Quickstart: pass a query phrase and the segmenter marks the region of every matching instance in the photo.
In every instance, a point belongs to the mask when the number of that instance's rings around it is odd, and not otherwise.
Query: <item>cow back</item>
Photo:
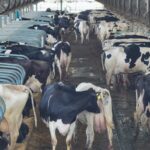
[[[62,119],[63,123],[71,123],[74,121],[75,121],[77,115],[84,110],[87,110],[93,112],[99,112],[99,107],[98,109],[97,102],[96,93],[92,90],[85,91],[81,92],[76,92],[72,87],[64,85],[59,83],[54,83],[56,84],[49,85],[43,95],[40,105],[40,111],[41,117],[45,119],[46,121],[50,116],[50,120],[52,121],[56,121],[58,119]]]

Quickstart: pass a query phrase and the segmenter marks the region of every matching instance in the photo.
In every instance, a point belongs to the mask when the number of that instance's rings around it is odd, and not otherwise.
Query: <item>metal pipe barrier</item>
[[[115,11],[121,15],[122,15],[126,17],[130,20],[133,21],[137,21],[142,23],[148,26],[150,26],[150,1],[148,0],[98,0],[98,1],[103,3],[106,7],[106,8],[113,9],[111,10]]]
[[[21,66],[17,64],[5,63],[0,63],[0,83],[4,83],[17,84],[23,84],[26,74],[24,68]]]

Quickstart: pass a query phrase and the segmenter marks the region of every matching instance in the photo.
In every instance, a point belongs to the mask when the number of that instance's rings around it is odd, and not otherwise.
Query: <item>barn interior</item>
[[[46,150],[51,149],[55,150],[53,146],[54,142],[51,137],[51,132],[41,117],[40,106],[44,96],[46,87],[61,82],[70,87],[73,86],[77,87],[80,83],[91,83],[104,90],[108,90],[110,94],[103,95],[103,91],[100,99],[102,100],[100,110],[103,120],[98,120],[103,122],[108,127],[104,132],[102,124],[98,127],[100,133],[95,131],[92,147],[88,147],[90,139],[86,144],[87,136],[87,120],[78,119],[80,115],[76,116],[76,137],[71,139],[71,150],[82,150],[86,149],[99,150],[150,150],[150,125],[149,116],[150,107],[149,86],[150,50],[150,4],[149,0],[0,0],[0,88],[6,84],[14,85],[10,88],[15,89],[14,84],[21,92],[21,86],[28,87],[33,95],[37,120],[37,127],[35,127],[34,120],[34,112],[31,108],[26,116],[22,115],[23,110],[21,111],[20,118],[16,120],[16,124],[19,134],[15,142],[12,140],[15,135],[11,135],[11,128],[15,121],[10,122],[9,117],[11,113],[14,118],[17,116],[9,107],[20,110],[21,100],[16,102],[14,97],[20,97],[13,92],[11,98],[7,92],[0,89],[0,150],[10,149],[15,150]],[[64,73],[61,67],[61,57],[57,56],[56,47],[60,44],[68,43],[69,53],[71,56],[68,70]],[[59,150],[70,150],[70,144],[67,148],[66,141],[66,137],[61,134],[56,129],[57,144],[56,149]],[[92,121],[93,127],[90,131],[89,136],[91,139],[94,128],[96,115]],[[66,19],[63,23],[54,18],[60,19],[64,17]],[[30,79],[37,79],[36,83],[29,83]],[[45,112],[47,111],[50,102],[49,98]],[[80,26],[80,21],[87,22],[82,26]],[[61,47],[59,55],[61,55],[64,47]],[[29,102],[31,98],[29,97],[23,107]],[[57,125],[64,130],[65,126]],[[112,130],[112,138],[108,139]],[[109,95],[111,99],[104,98]],[[15,146],[11,148],[13,141]],[[110,124],[115,124],[113,128]],[[110,74],[110,80],[107,78]],[[8,102],[12,100],[12,104]],[[86,30],[84,35],[84,28]]]

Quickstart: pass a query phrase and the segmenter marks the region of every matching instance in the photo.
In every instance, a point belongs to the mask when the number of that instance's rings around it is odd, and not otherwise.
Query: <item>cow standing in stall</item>
[[[121,73],[129,73],[140,72],[138,71],[144,72],[148,70],[149,70],[150,62],[149,64],[150,58],[150,48],[148,47],[141,47],[134,44],[133,44],[122,47],[113,47],[109,50],[104,52],[103,55],[103,61],[104,67],[106,71],[106,79],[107,85],[109,85],[111,84],[111,80],[113,76],[118,74]]]
[[[77,92],[74,87],[66,85],[61,82],[57,83],[55,83],[47,86],[44,91],[43,94],[42,99],[39,106],[40,114],[43,120],[49,128],[50,129],[51,139],[53,150],[55,150],[57,145],[56,130],[57,129],[63,136],[67,135],[66,142],[67,146],[67,150],[71,150],[71,141],[73,134],[75,130],[76,122],[77,115],[83,111],[86,110],[89,112],[98,113],[100,112],[99,108],[97,104],[97,99],[99,102],[99,92],[97,93],[93,90],[89,90],[81,92]]]
[[[55,55],[54,57],[53,72],[55,77],[55,65],[57,66],[59,73],[60,80],[63,80],[66,76],[68,72],[69,67],[71,60],[71,56],[72,56],[70,44],[71,43],[67,42],[60,41],[58,42],[54,45],[52,49]]]
[[[83,20],[76,20],[74,23],[74,29],[76,41],[78,40],[78,36],[80,33],[81,39],[81,40],[82,45],[85,39],[88,40],[89,40],[90,29],[89,24],[87,21]]]
[[[150,39],[149,41],[148,37],[140,35],[141,34],[127,33],[122,34],[124,33],[120,34],[122,35],[118,34],[120,35],[115,34],[117,35],[112,35],[108,38],[110,39],[105,40],[102,44],[103,44],[103,50],[105,51],[111,49],[111,47],[117,47],[121,45],[122,44],[126,44],[139,43],[137,42],[142,43],[143,41],[143,44],[147,42],[150,42]]]
[[[37,119],[34,106],[33,98],[32,93],[30,89],[23,85],[18,85],[2,84],[4,85],[0,85],[0,95],[3,99],[5,103],[6,107],[6,109],[3,120],[1,122],[0,127],[0,131],[6,133],[6,134],[10,134],[10,142],[9,149],[12,150],[15,148],[15,143],[16,145],[17,138],[19,134],[19,129],[21,125],[22,121],[22,112],[25,105],[28,99],[29,95],[31,95],[32,104],[33,112],[35,119],[35,126],[37,126]]]
[[[150,72],[147,72],[147,73],[138,77],[137,76],[136,84],[136,88],[135,86],[136,92],[136,109],[134,113],[135,124],[136,126],[136,132],[137,130],[135,137],[137,137],[139,132],[139,126],[141,125],[143,129],[146,132],[144,133],[149,133],[150,131]]]
[[[39,80],[42,84],[42,88],[47,84],[45,83],[50,83],[52,74],[52,65],[49,65],[49,63],[45,61],[37,60],[29,60],[23,59],[9,58],[2,57],[0,60],[0,62],[10,63],[17,64],[21,65],[25,70],[26,72],[26,76],[24,81],[26,82],[28,78],[32,76],[33,75],[35,75],[35,78]]]
[[[112,147],[112,143],[113,135],[112,129],[114,128],[113,120],[112,107],[112,102],[110,94],[108,90],[94,85],[95,84],[89,83],[83,83],[85,82],[81,83],[76,87],[76,91],[86,91],[90,89],[90,88],[94,90],[96,93],[99,92],[101,93],[101,95],[99,99],[101,99],[101,101],[98,101],[98,105],[101,111],[99,114],[96,114],[86,111],[81,112],[77,117],[80,122],[87,125],[86,132],[86,138],[87,136],[86,143],[86,147],[91,150],[94,139],[94,130],[99,133],[103,132],[103,131],[107,130],[108,137],[109,141],[109,149],[113,148]]]
[[[49,25],[37,25],[39,24],[35,25],[37,24],[33,25],[27,28],[30,28],[28,29],[42,30],[46,32],[47,34],[46,43],[49,45],[51,45],[55,43],[56,42],[58,41],[56,40],[60,40],[60,36],[59,31],[57,27],[53,27]]]

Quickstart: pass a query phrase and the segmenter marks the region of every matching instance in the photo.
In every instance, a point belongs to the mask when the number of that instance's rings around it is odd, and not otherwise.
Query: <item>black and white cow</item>
[[[131,73],[140,71],[144,72],[150,69],[150,48],[148,47],[140,47],[134,44],[132,44],[125,47],[113,47],[109,50],[104,52],[103,55],[103,64],[106,71],[106,77],[107,85],[110,85],[111,80],[113,75],[116,75],[120,73]]]
[[[24,45],[28,44],[24,42],[20,42],[10,41],[1,41],[0,44],[0,46],[4,46],[4,48],[8,46],[19,45]]]
[[[42,30],[46,32],[47,33],[46,44],[50,45],[56,42],[58,41],[56,40],[60,40],[60,36],[58,27],[54,27],[47,25],[35,25],[37,24],[33,25],[27,28],[30,28],[28,29]]]
[[[95,91],[93,90],[89,90],[81,92],[78,92],[71,86],[66,85],[60,82],[59,83],[55,83],[50,85],[47,85],[43,93],[43,95],[39,106],[40,114],[42,118],[47,125],[49,127],[52,141],[53,150],[55,150],[57,145],[56,130],[57,129],[63,136],[67,135],[66,139],[67,149],[68,150],[72,149],[71,148],[71,140],[75,130],[76,124],[76,119],[78,114],[85,110],[90,111],[88,112],[99,113],[100,111],[97,102],[98,99]]]
[[[59,32],[60,37],[59,40],[62,40],[63,39],[63,35],[69,32],[69,29],[71,25],[71,20],[70,16],[65,14],[65,12],[60,12],[62,13],[56,12],[58,13],[55,13],[54,17],[54,21],[55,27],[56,27],[58,32]]]
[[[112,130],[114,127],[113,121],[112,106],[112,102],[110,92],[106,89],[102,88],[91,83],[87,83],[83,82],[76,87],[76,91],[85,91],[90,89],[91,88],[96,92],[100,92],[101,94],[101,101],[98,101],[98,105],[101,111],[99,114],[96,114],[86,111],[81,112],[78,116],[78,120],[82,123],[87,125],[86,132],[86,137],[87,137],[86,142],[86,146],[89,150],[91,148],[94,140],[94,131],[98,132],[99,133],[103,132],[103,131],[107,130],[108,137],[109,141],[109,149],[112,148],[112,144],[113,134]]]
[[[22,66],[25,70],[26,74],[26,76],[24,80],[25,83],[30,76],[35,75],[35,79],[36,78],[42,83],[43,83],[42,87],[44,87],[48,80],[51,80],[51,75],[53,70],[52,65],[51,66],[48,62],[39,60],[30,60],[15,58],[7,57],[7,54],[6,57],[2,57],[0,60],[0,62],[10,63],[14,64],[18,64]]]
[[[10,54],[21,54],[26,56],[31,59],[38,60],[43,60],[48,62],[51,63],[53,62],[54,58],[53,52],[49,49],[41,48],[36,47],[27,45],[10,45],[12,46],[8,46],[7,45],[6,50],[5,50],[1,53]]]
[[[55,64],[57,67],[59,72],[60,80],[64,79],[67,74],[69,66],[71,61],[71,56],[72,56],[70,44],[71,43],[67,42],[60,41],[55,44],[54,45],[52,49],[53,52],[54,50],[55,57],[54,55],[54,60]],[[54,77],[55,75],[55,66],[53,66],[53,67]]]
[[[51,71],[52,69],[52,65],[54,62],[54,53],[51,49],[41,48],[31,46],[27,45],[13,45],[11,46],[7,46],[5,50],[1,53],[9,54],[7,55],[12,54],[19,54],[24,55],[31,59],[35,60],[46,61],[49,65]]]
[[[106,40],[102,43],[103,45],[103,50],[107,50],[114,46],[118,46],[124,43],[136,43],[140,42],[139,43],[143,42],[147,43],[145,42],[150,42],[150,39],[149,41],[148,37],[140,35],[139,33],[139,35],[134,33],[121,33],[123,34],[118,34],[120,35],[116,34],[112,35]]]
[[[102,21],[98,24],[100,25],[97,25],[96,32],[96,34],[99,40],[101,40],[101,42],[105,42],[103,41],[110,38],[108,37],[112,36],[110,35],[113,34],[117,32],[121,32],[119,31],[123,32],[127,31],[129,27],[128,23],[127,23],[123,21],[111,22]]]
[[[147,72],[147,73],[138,77],[137,76],[136,85],[136,109],[134,114],[135,124],[138,130],[140,123],[141,125],[142,126],[144,131],[148,133],[149,131],[150,133],[150,119],[149,121],[150,115],[150,72]]]
[[[76,20],[74,23],[74,29],[76,40],[76,42],[80,34],[81,39],[81,43],[83,44],[85,37],[87,41],[88,39],[89,41],[90,28],[89,23],[87,21],[83,20]]]

